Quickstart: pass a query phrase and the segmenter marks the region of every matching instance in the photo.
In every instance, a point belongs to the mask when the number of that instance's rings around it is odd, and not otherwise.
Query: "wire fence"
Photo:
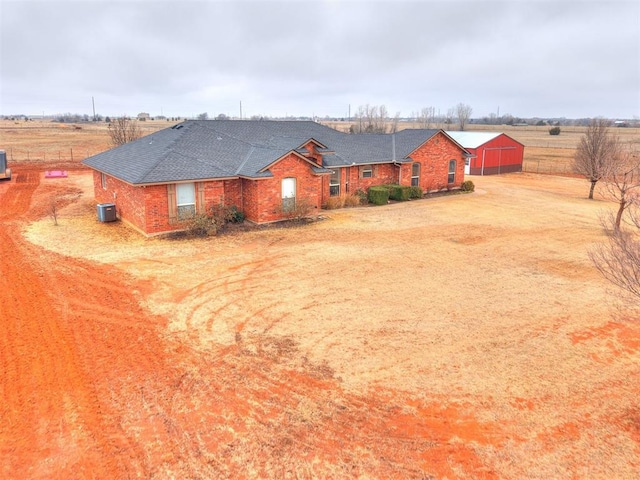
[[[572,165],[568,162],[558,162],[539,160],[523,161],[522,171],[528,173],[560,175],[566,176],[567,175],[573,175]]]
[[[99,150],[93,150],[85,148],[74,148],[70,147],[64,150],[56,149],[25,149],[9,147],[5,150],[8,162],[16,163],[27,162],[79,162],[100,152]]]

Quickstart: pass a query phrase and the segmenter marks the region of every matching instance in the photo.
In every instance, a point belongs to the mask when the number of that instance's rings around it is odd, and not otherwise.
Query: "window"
[[[177,214],[179,219],[182,220],[190,218],[194,216],[196,211],[195,183],[186,183],[184,184],[177,184],[176,188],[177,208]]]
[[[282,179],[282,211],[285,213],[294,212],[296,208],[296,179],[291,177]]]
[[[448,183],[448,184],[452,184],[455,183],[456,164],[456,160],[450,160],[449,162]]]
[[[360,177],[363,178],[372,178],[373,176],[373,170],[372,165],[364,165],[360,167]]]
[[[106,190],[107,188],[107,178],[105,173],[101,173],[101,184],[102,188]]]
[[[412,169],[411,186],[419,186],[420,168],[420,163],[417,162],[412,164]]]
[[[340,195],[341,169],[337,169],[332,171],[329,182],[330,192],[330,196],[336,196]]]

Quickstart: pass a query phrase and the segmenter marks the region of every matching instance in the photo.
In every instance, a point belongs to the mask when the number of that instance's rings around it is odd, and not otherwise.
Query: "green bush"
[[[464,192],[472,192],[475,190],[475,186],[473,182],[471,180],[467,180],[463,182],[462,183],[460,189]]]
[[[227,208],[226,222],[237,223],[242,223],[245,219],[245,214],[234,205],[232,205]]]
[[[407,186],[403,186],[395,184],[385,185],[389,191],[389,198],[393,200],[400,201],[404,201],[409,200],[411,192],[411,187]]]
[[[552,135],[560,135],[561,130],[559,126],[555,126],[555,127],[549,129],[549,134]]]
[[[414,186],[410,187],[410,197],[411,199],[415,199],[422,198],[423,196],[423,191],[421,187],[417,186]]]
[[[380,205],[387,204],[389,199],[389,191],[387,187],[383,186],[373,186],[368,189],[368,201],[376,205]]]

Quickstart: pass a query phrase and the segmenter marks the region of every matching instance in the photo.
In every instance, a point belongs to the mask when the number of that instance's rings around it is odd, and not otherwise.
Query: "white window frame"
[[[286,177],[282,179],[281,185],[282,209],[283,213],[288,213],[295,212],[296,207],[297,185],[297,179],[294,177]],[[292,195],[285,196],[285,183],[290,183],[293,187],[292,191]]]
[[[196,212],[196,192],[195,183],[181,183],[176,185],[176,207],[178,218],[182,220],[193,218]],[[183,191],[190,187],[192,192],[187,192]],[[192,195],[186,194],[184,193],[192,193]]]
[[[451,159],[449,162],[448,180],[448,184],[452,184],[455,183],[455,179],[457,166],[457,163],[455,159]]]
[[[340,196],[340,190],[342,173],[342,169],[335,169],[331,175],[329,180],[329,184],[330,196]],[[337,181],[334,177],[334,175],[337,175]]]
[[[420,182],[420,176],[421,164],[418,162],[413,162],[412,167],[411,186],[419,186]],[[417,165],[417,175],[416,175],[414,170]]]
[[[107,188],[107,178],[106,174],[101,172],[101,185],[104,190],[108,189]]]
[[[361,178],[373,178],[373,165],[363,165],[361,168]]]

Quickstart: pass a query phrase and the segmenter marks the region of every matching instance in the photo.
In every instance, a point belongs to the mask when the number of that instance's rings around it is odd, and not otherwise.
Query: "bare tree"
[[[615,232],[619,231],[622,218],[625,211],[634,204],[638,204],[640,189],[640,157],[636,154],[638,153],[630,149],[620,150],[609,161],[605,163],[604,173],[605,191],[608,196],[618,204],[618,208],[613,225]]]
[[[208,120],[209,118],[208,113],[206,112],[204,112],[197,115],[197,120]]]
[[[388,120],[388,113],[386,108],[384,105],[378,106],[371,106],[368,104],[365,106],[360,106],[354,116],[356,123],[350,127],[350,133],[386,133],[386,124]]]
[[[396,112],[391,124],[391,129],[390,133],[396,133],[398,130],[400,117],[401,113],[400,112]]]
[[[630,210],[630,228],[613,230],[607,243],[599,245],[589,252],[589,256],[598,271],[608,280],[636,300],[640,302],[640,213],[635,203]],[[610,214],[602,222],[606,230],[610,231],[615,223],[614,215]]]
[[[619,154],[620,146],[618,138],[608,132],[609,121],[599,118],[591,121],[584,136],[581,138],[576,151],[572,167],[574,172],[587,178],[591,183],[588,199],[593,199],[593,195],[596,184],[606,173],[610,169],[609,165],[616,160],[616,156]]]
[[[435,119],[436,112],[434,107],[423,107],[420,112],[416,115],[416,119],[418,123],[420,128],[426,129],[430,127],[434,123]]]
[[[137,123],[133,120],[127,117],[121,117],[112,120],[109,124],[108,131],[111,141],[114,146],[119,146],[137,139],[141,137],[142,135]]]
[[[463,103],[459,103],[456,107],[455,111],[458,124],[460,131],[464,131],[465,127],[469,121],[472,113],[472,107]]]
[[[58,200],[57,196],[54,195],[50,198],[49,213],[53,221],[55,226],[59,225],[58,224],[58,216],[59,212],[58,205]]]
[[[455,117],[455,113],[456,113],[454,108],[449,108],[444,118],[444,124],[448,126],[452,124]]]

